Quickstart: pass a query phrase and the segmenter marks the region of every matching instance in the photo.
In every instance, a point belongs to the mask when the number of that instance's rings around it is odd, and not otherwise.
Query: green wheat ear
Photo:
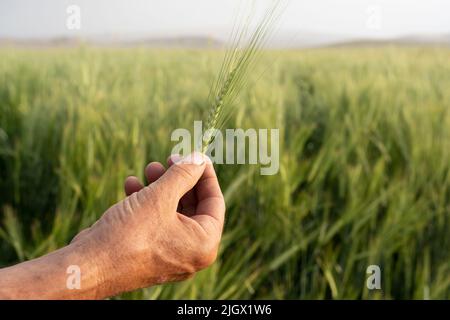
[[[230,37],[231,42],[229,48],[226,53],[219,73],[217,79],[211,88],[209,100],[210,100],[211,110],[207,121],[206,130],[211,133],[211,129],[221,129],[230,113],[232,103],[246,83],[246,75],[249,71],[256,61],[263,47],[273,30],[275,25],[286,5],[285,0],[274,0],[270,6],[269,6],[251,34],[249,36],[249,30],[252,18],[250,13],[245,19],[237,17],[234,27]],[[214,135],[211,134],[202,140],[202,152],[206,153],[208,146],[214,141]]]

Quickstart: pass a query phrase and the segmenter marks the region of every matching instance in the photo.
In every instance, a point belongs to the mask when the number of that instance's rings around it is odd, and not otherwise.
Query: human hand
[[[169,167],[167,171],[162,164],[155,162],[146,166],[145,173],[149,185],[144,187],[136,177],[128,177],[125,182],[125,190],[127,197],[107,210],[104,214],[94,225],[78,234],[72,242],[89,251],[89,255],[95,261],[98,272],[97,298],[110,296],[123,292],[162,283],[187,279],[197,272],[213,263],[216,259],[224,221],[225,205],[223,196],[211,161],[200,153],[195,153],[182,159],[178,156],[171,156],[168,161]]]

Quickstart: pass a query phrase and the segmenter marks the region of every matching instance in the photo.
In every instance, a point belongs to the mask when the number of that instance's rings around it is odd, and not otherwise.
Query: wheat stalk
[[[266,10],[260,21],[257,24],[251,36],[248,36],[252,18],[251,13],[246,18],[239,22],[237,18],[230,36],[231,42],[230,47],[227,51],[215,84],[211,88],[209,99],[212,107],[208,118],[206,130],[210,134],[202,140],[202,152],[206,153],[208,147],[213,141],[215,136],[212,134],[212,130],[221,128],[230,114],[231,105],[245,84],[246,79],[246,75],[250,69],[255,63],[262,49],[269,37],[284,8],[285,0],[274,0],[271,5]]]

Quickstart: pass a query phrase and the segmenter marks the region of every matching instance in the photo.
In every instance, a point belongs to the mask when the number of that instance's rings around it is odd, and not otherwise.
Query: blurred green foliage
[[[227,204],[227,220],[218,263],[186,282],[155,287],[125,294],[121,298],[209,298],[268,298],[311,299],[334,298],[361,299],[450,298],[450,50],[443,48],[380,48],[340,48],[268,53],[250,77],[250,83],[236,103],[236,110],[227,128],[280,128],[280,173],[275,176],[261,176],[255,166],[218,165],[217,169]],[[193,121],[205,119],[210,106],[205,104],[210,85],[219,69],[223,53],[214,51],[137,49],[98,49],[82,47],[71,49],[30,50],[7,48],[0,49],[0,265],[4,266],[35,257],[67,244],[78,231],[94,222],[108,207],[124,197],[122,185],[126,175],[137,174],[143,178],[143,169],[148,161],[165,161],[174,143],[170,141],[171,131],[181,127],[192,129]],[[366,287],[366,267],[371,264],[381,265],[383,290],[369,292]]]

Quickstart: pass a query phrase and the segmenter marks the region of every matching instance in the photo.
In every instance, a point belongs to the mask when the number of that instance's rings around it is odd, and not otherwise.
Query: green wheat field
[[[249,82],[238,99],[226,128],[280,128],[280,170],[277,176],[261,176],[256,165],[220,165],[216,167],[227,204],[227,215],[221,251],[217,262],[191,280],[132,292],[117,298],[138,299],[265,299],[405,299],[450,298],[450,48],[379,46],[266,52],[259,64],[249,75]],[[67,244],[78,230],[90,225],[112,204],[124,198],[123,182],[127,175],[138,174],[142,179],[144,166],[151,161],[165,161],[175,143],[169,139],[175,128],[192,129],[194,120],[206,120],[210,106],[206,103],[210,86],[220,67],[224,52],[213,50],[122,48],[93,48],[81,45],[75,48],[22,49],[0,48],[0,267],[6,266],[42,255]],[[373,263],[381,268],[381,290],[368,290],[366,268]]]

